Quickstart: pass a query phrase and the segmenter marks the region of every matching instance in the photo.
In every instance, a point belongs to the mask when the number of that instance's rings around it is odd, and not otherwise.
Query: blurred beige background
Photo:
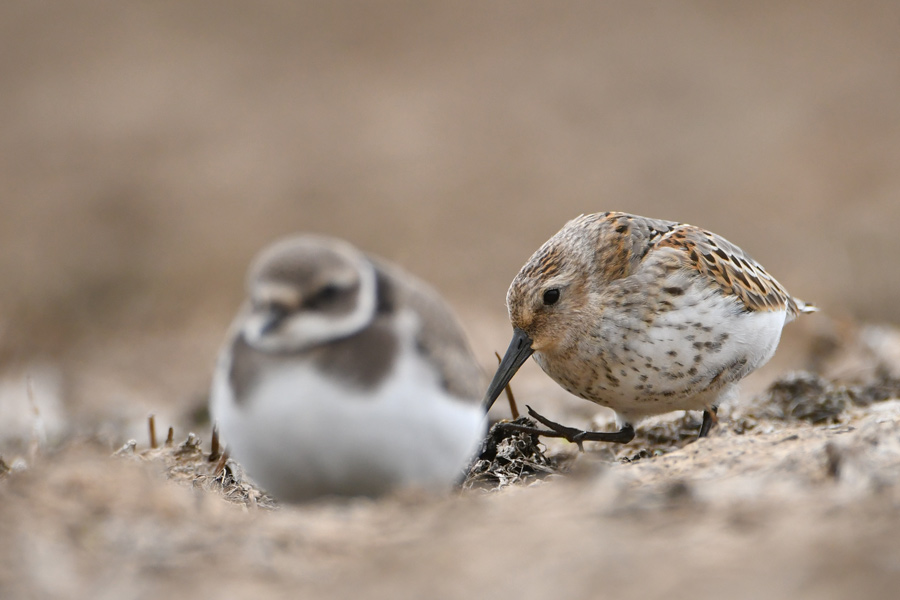
[[[76,424],[118,423],[161,409],[175,419],[202,403],[215,351],[242,296],[243,273],[253,253],[275,237],[300,230],[335,234],[401,264],[434,284],[458,310],[486,367],[507,344],[504,297],[508,282],[531,253],[570,218],[584,212],[621,210],[705,226],[746,248],[794,293],[836,316],[900,322],[900,3],[892,1],[832,2],[503,2],[89,1],[70,3],[7,0],[0,10],[0,373],[52,365]]]

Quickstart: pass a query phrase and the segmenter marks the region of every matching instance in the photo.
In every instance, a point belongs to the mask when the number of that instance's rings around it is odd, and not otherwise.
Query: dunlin
[[[555,423],[531,411],[533,416],[550,429],[544,433],[579,443],[588,440],[628,443],[634,436],[633,425],[643,417],[678,410],[703,410],[702,437],[709,432],[719,404],[736,393],[737,382],[772,358],[785,323],[816,308],[794,297],[743,250],[718,235],[694,226],[615,212],[580,216],[568,223],[529,259],[510,285],[506,300],[513,331],[513,339],[485,395],[483,406],[487,411],[519,368],[531,355],[549,376],[570,393],[611,409],[616,412],[617,432],[584,432]]]

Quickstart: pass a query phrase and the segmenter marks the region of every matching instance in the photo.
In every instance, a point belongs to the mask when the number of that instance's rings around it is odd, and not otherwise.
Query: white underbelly
[[[266,372],[251,395],[238,405],[233,401],[224,374],[218,374],[213,386],[212,413],[232,454],[258,483],[279,498],[297,500],[327,494],[358,495],[378,494],[396,487],[414,486],[432,488],[449,486],[458,479],[484,433],[485,420],[477,402],[464,402],[449,395],[438,385],[437,378],[417,355],[398,358],[394,372],[374,390],[361,390],[341,384],[305,363]]]
[[[786,317],[785,311],[741,312],[735,300],[718,294],[702,296],[702,302],[697,302],[699,292],[694,288],[674,302],[676,309],[656,314],[649,325],[636,314],[624,313],[607,317],[598,336],[587,336],[575,356],[567,361],[552,362],[542,355],[534,356],[547,373],[572,393],[612,409],[629,422],[644,416],[679,410],[701,410],[717,404],[720,394],[725,393],[739,380],[768,361],[775,352]]]

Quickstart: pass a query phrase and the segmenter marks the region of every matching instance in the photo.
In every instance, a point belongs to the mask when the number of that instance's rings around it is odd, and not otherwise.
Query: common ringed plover
[[[453,313],[433,289],[397,267],[360,251],[345,241],[318,235],[301,235],[273,243],[254,260],[247,278],[247,299],[232,326],[217,363],[210,398],[211,414],[232,454],[261,486],[281,500],[300,501],[326,495],[377,495],[399,487],[447,488],[460,478],[484,431],[485,417],[478,403],[483,376]]]

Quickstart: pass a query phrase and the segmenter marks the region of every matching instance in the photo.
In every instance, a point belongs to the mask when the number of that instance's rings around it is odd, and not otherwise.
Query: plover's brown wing
[[[448,392],[464,401],[478,403],[486,383],[484,374],[471,351],[463,330],[452,311],[436,291],[426,284],[386,262],[370,257],[377,270],[380,310],[400,311],[404,306],[415,312],[418,317],[420,326],[416,338],[416,347],[437,369],[444,387]]]
[[[788,320],[794,319],[798,314],[816,311],[815,307],[791,296],[780,283],[747,253],[721,236],[691,225],[680,224],[661,237],[655,244],[656,248],[673,248],[679,251],[686,267],[693,268],[719,286],[723,293],[737,297],[748,312],[760,312],[786,310]]]

